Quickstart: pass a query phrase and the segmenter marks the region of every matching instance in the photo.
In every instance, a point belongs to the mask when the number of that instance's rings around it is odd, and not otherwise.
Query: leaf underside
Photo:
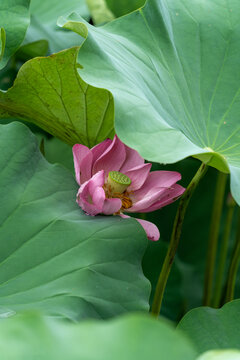
[[[46,131],[71,145],[79,142],[90,147],[95,145],[108,137],[112,137],[114,133],[113,126],[113,99],[111,94],[107,91],[103,89],[97,89],[85,83],[78,74],[76,64],[76,57],[80,47],[75,47],[47,57],[41,57],[30,60],[24,64],[20,70],[13,86],[6,92],[0,92],[0,117],[5,118],[9,117],[22,118],[34,123]]]
[[[79,72],[84,81],[95,86],[104,87],[113,93],[116,109],[115,114],[116,130],[122,141],[139,151],[143,157],[149,160],[162,163],[173,163],[186,157],[193,155],[222,171],[231,173],[231,187],[234,198],[240,203],[240,131],[239,123],[240,103],[240,70],[239,65],[240,49],[238,45],[240,38],[240,9],[238,0],[213,0],[208,2],[185,0],[148,0],[146,6],[103,27],[95,28],[87,24],[89,34],[79,53],[79,62],[83,67]],[[80,21],[70,17],[65,27],[77,31],[81,36]]]

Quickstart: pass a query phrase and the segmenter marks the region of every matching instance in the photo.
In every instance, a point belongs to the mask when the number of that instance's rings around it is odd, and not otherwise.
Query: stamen
[[[122,199],[122,207],[123,209],[127,209],[131,207],[132,206],[132,202],[130,198],[126,196],[125,195]]]
[[[119,193],[114,193],[112,197],[116,198],[120,198],[122,201],[122,206],[121,210],[127,209],[131,207],[132,205],[132,201],[129,196],[129,194],[126,190],[123,194]]]

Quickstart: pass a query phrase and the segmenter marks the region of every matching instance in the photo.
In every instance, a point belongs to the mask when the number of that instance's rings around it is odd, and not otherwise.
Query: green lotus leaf
[[[29,10],[30,0],[11,0],[11,3],[9,0],[1,0],[0,5],[0,71],[6,64],[9,59],[21,45],[30,22],[30,17]]]
[[[66,16],[74,12],[80,14],[84,19],[88,20],[90,15],[85,0],[50,0],[31,0],[30,10],[31,18],[31,22],[23,44],[27,44],[42,40],[48,41],[49,49],[50,53],[55,53],[73,46],[79,45],[80,41],[76,34],[61,29],[56,25],[58,17],[62,16]]]
[[[239,63],[240,49],[238,45],[240,40],[240,8],[238,0],[214,0],[206,2],[187,0],[149,0],[144,7],[128,15],[115,20],[103,27],[95,28],[88,24],[89,35],[79,53],[79,61],[83,68],[79,71],[82,78],[89,84],[105,88],[112,92],[116,107],[115,117],[116,131],[122,141],[139,151],[145,159],[162,163],[173,163],[190,155],[194,155],[220,170],[231,173],[231,187],[234,198],[240,203],[240,131],[239,123],[240,100],[240,70]],[[70,17],[65,27],[76,31],[78,22]],[[81,35],[81,25],[77,31]]]
[[[15,118],[21,118],[32,122],[51,134],[72,145],[79,142],[91,147],[108,137],[112,137],[114,133],[113,126],[113,101],[112,96],[108,91],[90,86],[83,81],[78,74],[76,64],[76,58],[79,48],[75,47],[44,58],[35,58],[27,62],[22,66],[14,83],[13,87],[6,92],[0,92],[0,118],[14,117]]]
[[[134,314],[126,316],[106,322],[100,321],[84,321],[79,324],[71,324],[54,319],[44,318],[38,314],[24,314],[11,317],[0,322],[0,343],[1,355],[3,359],[14,360],[31,360],[35,359],[42,360],[51,360],[55,359],[62,360],[131,360],[135,359],[142,360],[152,360],[159,358],[162,360],[192,360],[196,359],[196,352],[190,341],[182,334],[174,330],[170,325],[163,321],[157,321],[149,316],[138,315]]]
[[[74,167],[72,157],[73,157],[72,152],[72,147],[67,144],[59,140],[58,138],[54,137],[48,139],[39,134],[38,136],[40,145],[43,141],[44,156],[47,160],[49,162],[53,164],[57,163],[61,164],[71,171],[74,175]]]
[[[39,40],[23,45],[22,45],[16,53],[16,57],[18,61],[19,60],[23,62],[25,62],[30,59],[35,57],[42,56],[46,56],[48,52],[48,41],[46,40]]]
[[[240,331],[240,300],[236,300],[226,304],[220,309],[215,309],[204,307],[197,308],[192,310],[185,315],[177,327],[185,332],[193,342],[200,353],[214,349],[240,349],[239,335]]]
[[[0,313],[2,317],[23,310],[39,309],[48,314],[75,320],[86,317],[106,318],[130,311],[147,311],[150,286],[141,269],[141,260],[147,244],[145,232],[135,219],[122,219],[116,216],[101,216],[93,217],[85,215],[75,202],[78,187],[71,172],[59,165],[51,165],[42,156],[38,148],[38,142],[27,127],[19,122],[1,126],[0,137],[0,196],[1,200],[0,217]]]

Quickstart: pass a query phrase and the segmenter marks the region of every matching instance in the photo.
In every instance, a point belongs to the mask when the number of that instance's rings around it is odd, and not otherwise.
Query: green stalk
[[[228,275],[227,286],[225,302],[233,301],[234,297],[234,292],[237,274],[239,264],[240,256],[240,209],[239,207],[238,214],[238,221],[236,239],[231,262]]]
[[[215,264],[219,232],[221,216],[225,191],[227,176],[227,174],[218,171],[218,176],[217,181],[214,201],[211,222],[210,226],[209,239],[206,268],[205,277],[204,295],[203,300],[203,305],[207,306],[211,306],[212,290]]]
[[[213,307],[217,308],[220,306],[222,289],[223,280],[226,261],[228,251],[228,247],[231,230],[234,211],[236,203],[235,202],[231,195],[229,193],[230,197],[228,198],[227,205],[228,207],[226,219],[222,243],[220,251],[219,265],[216,278],[216,282],[214,294],[213,303],[212,302]]]
[[[186,189],[180,200],[178,209],[175,218],[169,246],[159,277],[154,296],[154,298],[151,313],[156,317],[158,317],[161,309],[162,300],[167,282],[173,262],[177,249],[181,233],[183,222],[187,207],[189,203],[191,197],[199,182],[205,173],[207,169],[207,164],[202,163],[195,175]]]

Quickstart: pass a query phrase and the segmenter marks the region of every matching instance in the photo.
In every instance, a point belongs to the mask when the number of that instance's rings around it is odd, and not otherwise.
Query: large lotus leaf
[[[239,339],[240,329],[240,300],[235,300],[225,305],[220,309],[214,309],[206,307],[197,308],[192,310],[186,314],[177,327],[184,331],[191,339],[200,353],[213,349],[224,349],[231,348],[240,349],[240,343]]]
[[[103,89],[98,89],[88,85],[79,77],[76,66],[76,58],[79,48],[75,47],[44,58],[36,58],[29,61],[23,65],[19,72],[13,87],[6,92],[0,92],[0,117],[5,118],[9,117],[22,118],[32,122],[51,134],[72,145],[79,142],[90,147],[113,135],[113,102],[112,95],[107,91]]]
[[[9,58],[11,57],[21,44],[23,40],[28,27],[30,22],[30,17],[29,10],[30,0],[1,0],[0,3],[0,69],[2,69],[6,64]]]
[[[76,12],[86,19],[89,19],[89,12],[85,0],[31,0],[30,10],[31,18],[31,22],[24,41],[25,44],[35,42],[38,40],[47,40],[49,45],[49,52],[54,53],[79,44],[79,37],[73,33],[65,31],[56,25],[58,17],[62,16],[66,16],[73,12]]]
[[[119,217],[101,216],[93,217],[85,215],[75,202],[77,185],[70,171],[59,165],[51,165],[44,159],[39,151],[36,139],[27,127],[19,123],[14,123],[7,125],[2,125],[0,133],[0,196],[1,200],[0,217],[0,311],[2,315],[26,309],[40,309],[49,314],[77,320],[83,317],[96,317],[105,318],[129,311],[148,309],[148,299],[150,292],[149,283],[143,275],[141,267],[141,260],[146,247],[147,241],[144,231],[134,219],[123,219]]]
[[[240,130],[238,117],[240,109],[239,93],[240,71],[239,63],[240,49],[239,45],[240,37],[240,8],[238,0],[214,0],[210,1],[194,0],[149,0],[145,7],[112,22],[103,27],[97,28],[88,25],[89,35],[79,53],[79,62],[85,67],[79,72],[84,80],[92,85],[104,87],[113,93],[116,106],[116,131],[123,141],[140,152],[144,158],[161,163],[173,163],[190,155],[196,155],[202,160],[224,172],[231,172],[232,191],[235,198],[240,204]],[[81,33],[81,28],[77,29],[77,23],[70,20],[63,26]]]
[[[141,360],[153,360],[157,359],[166,360],[192,360],[196,359],[196,352],[192,344],[183,334],[176,331],[169,325],[162,321],[157,321],[149,316],[135,315],[126,316],[106,322],[100,321],[82,322],[79,324],[71,324],[65,323],[52,319],[48,319],[32,314],[24,314],[0,321],[0,349],[2,358],[10,360],[31,360],[35,359],[42,360],[51,360],[55,359],[62,360]]]

